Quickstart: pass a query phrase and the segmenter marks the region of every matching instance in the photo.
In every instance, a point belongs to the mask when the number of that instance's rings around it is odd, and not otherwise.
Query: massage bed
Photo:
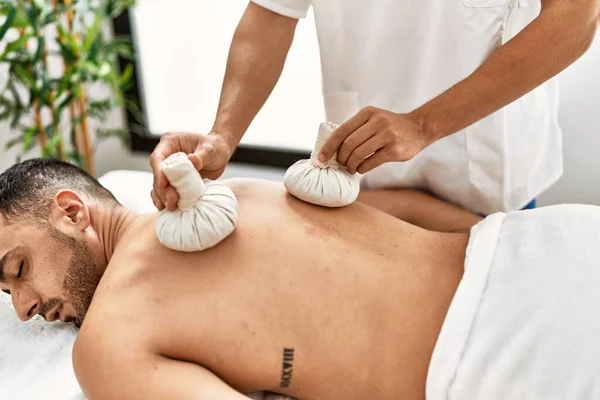
[[[600,320],[597,316],[597,308],[600,303],[600,230],[600,207],[581,205],[560,205],[508,214],[498,213],[488,217],[472,229],[465,261],[465,271],[445,319],[432,356],[428,374],[426,391],[428,400],[459,399],[503,400],[508,399],[538,399],[551,400],[600,398],[600,347],[597,343],[600,336]],[[84,399],[73,372],[71,362],[71,348],[76,335],[76,329],[57,322],[46,323],[37,317],[26,323],[19,322],[5,294],[0,294],[0,399],[21,400]],[[105,175],[100,180],[125,207],[141,212],[155,211],[149,195],[153,179],[149,172],[116,171]],[[260,392],[250,394],[254,399],[285,400],[289,397]]]

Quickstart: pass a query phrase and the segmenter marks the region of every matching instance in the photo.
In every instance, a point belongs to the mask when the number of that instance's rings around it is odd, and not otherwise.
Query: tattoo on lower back
[[[280,387],[289,387],[291,383],[293,369],[294,353],[294,348],[284,348],[283,352],[282,373],[281,378]]]

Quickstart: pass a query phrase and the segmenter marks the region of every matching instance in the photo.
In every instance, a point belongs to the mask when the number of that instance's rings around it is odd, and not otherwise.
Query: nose
[[[27,321],[31,319],[36,314],[40,304],[39,300],[32,297],[27,298],[27,297],[18,296],[16,292],[13,295],[13,304],[17,314],[18,318],[23,321]]]

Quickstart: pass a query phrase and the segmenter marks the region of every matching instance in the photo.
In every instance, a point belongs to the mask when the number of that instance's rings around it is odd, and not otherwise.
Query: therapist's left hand
[[[356,172],[363,174],[387,162],[407,161],[411,159],[435,140],[426,135],[418,122],[417,117],[411,114],[399,114],[369,106],[364,108],[349,120],[338,127],[323,146],[318,159],[322,162],[328,161],[338,150],[337,161],[347,168],[348,172],[352,174]]]

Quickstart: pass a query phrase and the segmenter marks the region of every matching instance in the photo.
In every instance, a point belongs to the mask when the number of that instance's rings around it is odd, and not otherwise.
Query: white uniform
[[[363,107],[369,105],[400,113],[410,112],[446,90],[472,73],[492,51],[510,39],[539,14],[541,0],[251,0],[257,4],[288,17],[303,18],[313,6],[319,39],[323,77],[323,90],[327,121],[341,124]],[[521,208],[554,183],[562,174],[562,139],[557,120],[558,94],[557,81],[553,79],[505,108],[459,132],[435,143],[408,162],[384,164],[363,177],[363,186],[369,188],[413,186],[426,188],[443,198],[479,213],[515,210]]]

